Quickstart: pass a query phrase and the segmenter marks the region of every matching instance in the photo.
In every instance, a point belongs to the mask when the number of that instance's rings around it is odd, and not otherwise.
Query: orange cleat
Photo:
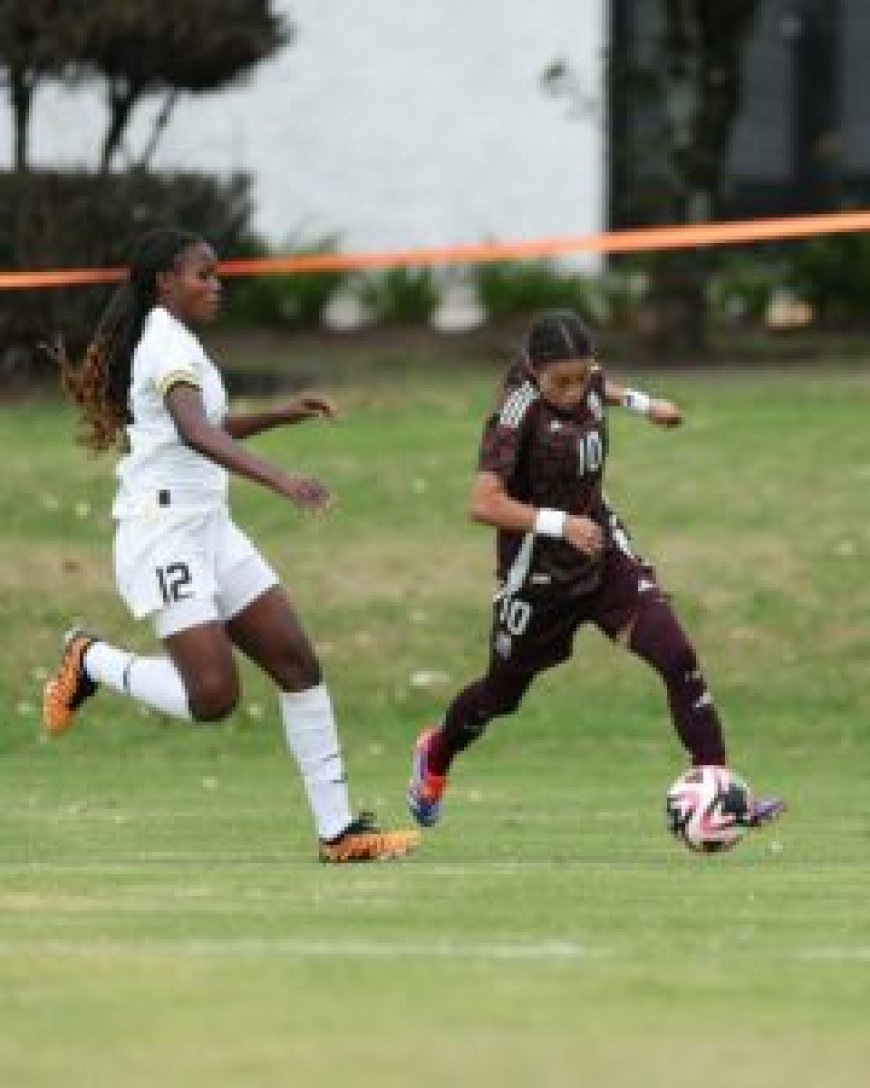
[[[349,863],[393,860],[406,856],[417,848],[420,842],[420,833],[414,830],[384,831],[379,829],[371,813],[361,813],[337,838],[330,840],[321,840],[319,848],[319,860],[325,863]]]
[[[57,672],[45,684],[43,694],[43,727],[46,734],[52,737],[59,736],[71,726],[75,714],[83,702],[97,691],[98,685],[87,674],[84,668],[84,654],[97,638],[80,628],[74,628],[65,635],[63,654]]]

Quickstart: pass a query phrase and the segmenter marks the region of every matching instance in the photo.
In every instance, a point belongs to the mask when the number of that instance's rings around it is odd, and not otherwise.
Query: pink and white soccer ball
[[[717,766],[698,766],[690,769],[677,778],[668,791],[666,801],[666,812],[668,827],[672,834],[691,850],[708,853],[731,849],[743,839],[752,825],[754,802],[750,788],[741,776],[728,768]]]

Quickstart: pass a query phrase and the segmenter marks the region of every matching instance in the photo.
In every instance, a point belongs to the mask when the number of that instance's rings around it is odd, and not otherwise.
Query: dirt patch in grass
[[[754,532],[750,535],[729,541],[725,547],[720,539],[706,540],[697,534],[662,537],[656,543],[652,561],[670,587],[678,592],[682,588],[697,592],[704,602],[716,603],[721,598],[732,600],[744,590],[762,588],[804,595],[814,590],[799,559],[778,534]]]
[[[343,544],[331,544],[328,566],[323,557],[306,553],[300,554],[282,571],[290,588],[296,587],[308,597],[315,597],[319,603],[330,606],[355,606],[366,602],[381,603],[440,601],[451,598],[486,600],[493,585],[493,558],[491,548],[479,544],[456,547],[442,541],[433,544],[431,550],[418,538],[400,540],[378,537],[350,540]]]
[[[41,596],[79,594],[112,590],[113,582],[110,556],[106,554],[95,555],[79,549],[57,546],[31,544],[24,550],[18,542],[8,543],[0,544],[0,592],[7,593],[25,590],[30,587],[38,590]]]

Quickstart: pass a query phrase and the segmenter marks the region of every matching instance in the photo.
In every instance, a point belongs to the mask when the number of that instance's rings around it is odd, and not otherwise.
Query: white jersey
[[[214,425],[220,425],[227,411],[227,396],[220,373],[208,357],[198,339],[163,307],[157,306],[147,316],[142,333],[134,352],[128,402],[132,420],[126,428],[129,450],[115,469],[119,485],[111,513],[117,518],[146,514],[172,495],[172,505],[209,509],[227,502],[228,475],[225,469],[187,446],[181,439],[165,403],[165,395],[174,384],[190,384],[200,389],[207,417]]]

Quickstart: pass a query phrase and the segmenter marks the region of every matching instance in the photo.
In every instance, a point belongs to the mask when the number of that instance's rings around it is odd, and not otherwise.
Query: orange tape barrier
[[[309,272],[381,269],[390,267],[465,264],[554,257],[583,252],[622,253],[783,240],[810,236],[870,230],[870,210],[805,216],[647,228],[599,233],[585,236],[507,243],[486,243],[382,252],[335,254],[318,254],[222,261],[219,266],[222,275],[232,277]],[[0,273],[0,289],[44,288],[117,282],[125,277],[126,269],[116,268],[72,268],[55,270]]]

